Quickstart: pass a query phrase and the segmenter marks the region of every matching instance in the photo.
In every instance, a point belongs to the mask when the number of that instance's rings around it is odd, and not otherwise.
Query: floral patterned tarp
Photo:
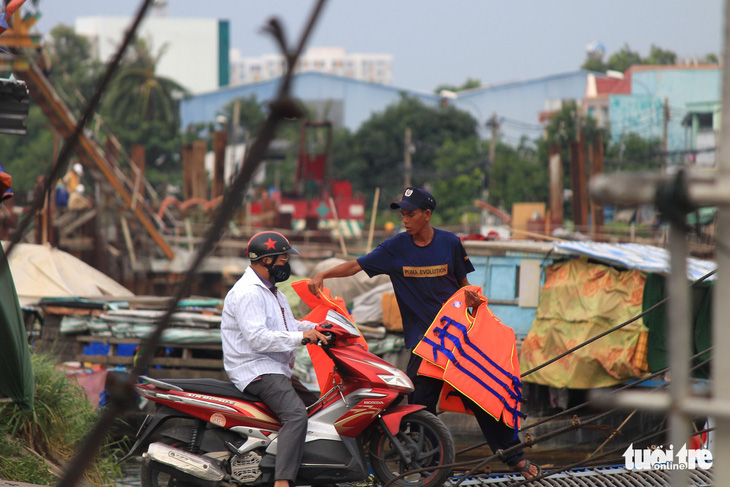
[[[640,314],[646,276],[638,270],[622,271],[605,265],[589,263],[585,258],[576,258],[554,264],[546,269],[546,279],[542,289],[533,325],[521,347],[520,370],[527,371],[603,332]],[[552,387],[591,388],[611,386],[644,375],[648,368],[646,361],[646,328],[640,319],[527,376],[522,380]]]

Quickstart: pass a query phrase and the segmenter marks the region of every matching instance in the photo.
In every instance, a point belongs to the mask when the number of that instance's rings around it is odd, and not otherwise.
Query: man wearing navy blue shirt
[[[436,207],[436,200],[426,189],[407,187],[401,200],[391,204],[391,209],[400,209],[402,223],[406,231],[399,234],[382,243],[373,251],[355,260],[344,263],[317,274],[310,280],[309,289],[316,296],[322,288],[324,279],[351,276],[363,269],[370,277],[382,274],[390,275],[403,322],[405,347],[412,350],[421,339],[445,302],[461,287],[469,285],[467,274],[475,270],[459,238],[452,233],[434,228],[430,223],[431,216]],[[409,402],[426,406],[427,410],[435,414],[442,385],[442,380],[417,375],[422,358],[412,353],[406,371],[416,388],[409,398]],[[505,449],[518,443],[513,437],[513,430],[502,422],[498,422],[474,404],[472,409],[492,450]],[[539,473],[538,467],[524,459],[521,449],[509,455],[504,461],[528,479]],[[481,303],[475,291],[466,291],[466,306],[474,308]]]

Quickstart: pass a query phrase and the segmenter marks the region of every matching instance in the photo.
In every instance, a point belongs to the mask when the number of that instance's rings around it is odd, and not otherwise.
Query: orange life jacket
[[[329,289],[323,287],[318,296],[313,295],[309,290],[308,285],[310,279],[303,279],[292,284],[292,288],[312,310],[302,319],[317,323],[324,321],[329,310],[334,310],[342,314],[354,324],[354,321],[347,308],[343,299],[339,297],[332,297]],[[319,346],[310,343],[307,347],[317,379],[321,394],[327,392],[335,383],[334,363]],[[364,338],[361,336],[347,341],[351,343],[358,343],[367,350],[368,346]]]
[[[444,305],[413,352],[423,358],[419,374],[444,380],[445,384],[441,394],[440,409],[465,413],[464,406],[459,397],[450,393],[456,390],[470,399],[490,415],[515,429],[519,429],[521,393],[519,362],[514,331],[499,320],[486,305],[486,298],[481,295],[481,287],[469,286],[458,290]],[[476,291],[483,302],[474,316],[469,314],[465,302],[466,289]]]

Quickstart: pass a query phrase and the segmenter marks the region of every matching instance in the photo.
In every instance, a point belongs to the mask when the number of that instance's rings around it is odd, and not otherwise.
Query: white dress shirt
[[[286,296],[280,291],[273,293],[252,268],[248,267],[243,275],[229,291],[224,301],[221,323],[221,332],[224,367],[230,379],[239,390],[243,390],[257,377],[263,374],[281,374],[291,377],[292,369],[296,355],[296,349],[300,346],[304,331],[316,327],[315,323],[295,320]]]

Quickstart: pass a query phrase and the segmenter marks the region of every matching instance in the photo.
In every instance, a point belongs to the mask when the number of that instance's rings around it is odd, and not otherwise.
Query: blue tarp
[[[669,252],[665,249],[649,245],[631,243],[617,244],[594,242],[567,241],[554,243],[555,247],[564,252],[584,255],[608,264],[620,266],[630,269],[636,269],[646,273],[652,273],[661,274],[666,276],[670,274],[670,267]],[[692,281],[696,280],[716,269],[716,262],[689,257],[687,261],[687,278]],[[714,275],[707,280],[715,280]]]

